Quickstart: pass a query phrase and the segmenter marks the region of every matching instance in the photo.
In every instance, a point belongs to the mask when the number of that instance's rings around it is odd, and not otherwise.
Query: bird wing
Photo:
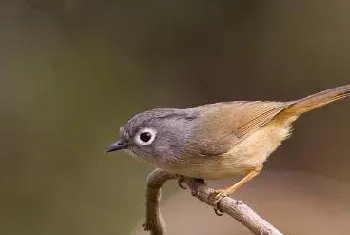
[[[268,102],[260,101],[250,102],[246,101],[240,102],[234,101],[236,102],[229,102],[206,105],[200,107],[202,116],[201,119],[202,120],[195,130],[194,136],[198,138],[192,138],[190,146],[198,155],[207,156],[218,156],[229,151],[232,147],[270,121],[285,108],[289,106],[288,103],[278,102]]]

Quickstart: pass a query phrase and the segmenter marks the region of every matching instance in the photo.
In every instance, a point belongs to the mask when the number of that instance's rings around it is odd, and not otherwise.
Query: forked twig
[[[146,219],[143,225],[145,230],[150,231],[150,235],[165,235],[165,225],[160,212],[159,204],[162,186],[166,181],[179,178],[179,176],[160,169],[155,169],[147,178],[146,201]],[[263,219],[249,207],[242,202],[229,197],[224,197],[220,202],[220,210],[240,222],[256,235],[283,235],[281,232],[268,222]],[[186,183],[191,191],[193,196],[195,196],[201,201],[211,206],[215,206],[216,199],[211,196],[214,189],[208,187],[205,183],[192,178],[183,177],[182,181]]]

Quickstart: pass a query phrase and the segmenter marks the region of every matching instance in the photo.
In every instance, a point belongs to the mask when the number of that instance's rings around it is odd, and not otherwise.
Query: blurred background
[[[1,126],[0,149],[0,235],[46,235],[145,234],[141,228],[144,212],[144,181],[152,168],[139,163],[124,153],[104,154],[105,148],[116,139],[120,127],[135,113],[154,107],[189,107],[212,102],[236,100],[272,100],[285,101],[300,98],[320,90],[350,83],[350,2],[337,0],[281,1],[150,1],[78,0],[1,0],[0,5],[0,120]],[[286,234],[350,234],[350,146],[350,100],[345,100],[307,114],[296,122],[294,136],[271,156],[261,176],[240,190],[234,197],[245,202]],[[210,208],[191,197],[189,192],[180,190],[175,182],[169,182],[164,189],[162,205],[169,234],[227,234],[247,235],[251,233],[227,216],[217,217]],[[238,179],[211,183],[213,187],[226,186]]]

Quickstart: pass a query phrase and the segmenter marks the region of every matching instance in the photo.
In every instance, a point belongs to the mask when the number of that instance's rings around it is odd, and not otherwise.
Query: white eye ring
[[[148,145],[152,144],[155,139],[157,132],[155,129],[151,128],[142,128],[137,134],[134,139],[136,143],[136,144],[141,145]]]

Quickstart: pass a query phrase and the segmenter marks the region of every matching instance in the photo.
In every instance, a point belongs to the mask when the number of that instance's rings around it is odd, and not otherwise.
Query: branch
[[[173,179],[178,179],[178,175],[159,169],[155,169],[147,178],[146,201],[146,220],[143,226],[146,231],[150,231],[150,235],[165,235],[165,225],[160,212],[159,204],[162,185],[167,181]],[[224,197],[220,202],[220,210],[240,222],[256,235],[284,235],[272,225],[263,219],[249,207],[242,202],[229,197]],[[215,189],[210,188],[204,183],[192,178],[185,177],[182,181],[187,184],[191,191],[193,196],[195,196],[201,201],[211,206],[215,206],[215,198],[211,196],[214,190]]]
[[[171,179],[176,179],[178,175],[174,175],[160,169],[156,169],[147,176],[146,200],[146,219],[144,225],[143,223],[144,230],[149,231],[151,235],[165,235],[165,227],[164,222],[162,216],[160,212],[159,203],[161,196],[161,188],[163,184],[167,181]]]

